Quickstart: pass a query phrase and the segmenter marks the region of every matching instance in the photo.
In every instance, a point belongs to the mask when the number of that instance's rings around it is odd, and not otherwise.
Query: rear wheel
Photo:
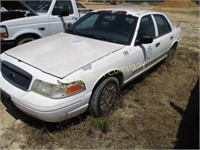
[[[176,49],[176,45],[175,45],[168,51],[167,56],[165,60],[165,63],[168,65],[172,64],[174,56]]]
[[[89,112],[94,116],[98,117],[105,116],[109,114],[112,108],[114,103],[118,96],[119,90],[119,83],[117,79],[118,78],[113,77],[109,77],[99,84],[97,88],[95,90],[91,98],[89,109]]]
[[[38,38],[35,37],[30,35],[25,35],[27,36],[22,36],[18,38],[17,37],[16,43],[15,41],[16,46],[21,45],[25,43],[30,42]]]

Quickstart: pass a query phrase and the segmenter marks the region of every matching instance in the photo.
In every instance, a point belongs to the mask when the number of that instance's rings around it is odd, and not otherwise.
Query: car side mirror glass
[[[145,44],[149,44],[153,42],[153,38],[149,36],[145,35],[144,35],[140,37],[136,40],[135,45]]]
[[[59,17],[69,16],[69,12],[67,10],[65,11],[61,11],[59,15]]]

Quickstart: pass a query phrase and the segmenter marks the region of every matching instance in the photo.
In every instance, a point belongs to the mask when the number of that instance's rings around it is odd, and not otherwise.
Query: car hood
[[[40,39],[14,48],[10,50],[5,52],[8,55],[15,58],[36,68],[44,72],[60,78],[64,78],[64,77],[81,68],[88,64],[100,59],[124,47],[124,45],[107,42],[79,36],[63,33],[59,34]]]
[[[32,14],[37,15],[35,11],[34,13],[34,10],[33,10],[28,6],[26,4],[19,0],[12,1],[6,0],[8,1],[3,0],[5,1],[1,1],[1,7],[4,8],[9,11],[10,10],[26,10],[31,12]]]

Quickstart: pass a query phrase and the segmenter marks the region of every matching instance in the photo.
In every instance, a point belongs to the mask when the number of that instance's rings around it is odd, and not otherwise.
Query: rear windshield
[[[51,4],[52,1],[48,0],[25,0],[25,4],[29,6],[31,8],[36,12],[41,13],[47,13]]]

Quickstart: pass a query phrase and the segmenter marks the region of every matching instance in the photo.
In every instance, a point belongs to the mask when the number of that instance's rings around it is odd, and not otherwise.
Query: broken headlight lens
[[[32,86],[31,90],[39,94],[49,97],[53,99],[58,99],[66,97],[77,94],[85,90],[85,84],[81,81],[77,81],[65,84],[66,83],[60,83],[56,85],[54,84],[49,83],[39,80],[35,80]]]

